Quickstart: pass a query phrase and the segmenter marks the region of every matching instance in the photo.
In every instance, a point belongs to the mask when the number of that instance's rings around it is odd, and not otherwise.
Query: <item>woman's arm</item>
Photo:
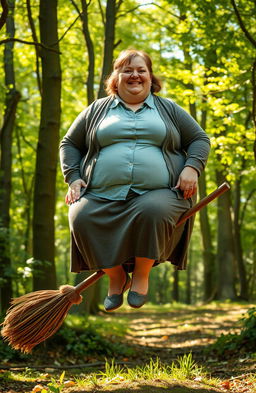
[[[205,132],[191,115],[182,108],[176,103],[174,107],[175,111],[175,116],[177,120],[177,123],[181,137],[181,148],[185,150],[187,154],[185,165],[193,168],[197,171],[199,176],[204,168],[209,154],[210,148],[210,140]]]
[[[62,140],[60,144],[60,157],[61,167],[65,182],[69,184],[69,185],[81,177],[80,172],[80,163],[82,158],[86,154],[87,150],[85,142],[85,134],[86,120],[87,108],[82,112],[81,112],[72,124],[67,133]]]
[[[177,104],[175,104],[176,119],[181,137],[181,148],[185,150],[187,154],[187,156],[184,168],[180,174],[176,187],[182,189],[184,198],[187,199],[197,192],[198,177],[205,166],[210,150],[210,140],[205,132],[194,119],[193,117]]]

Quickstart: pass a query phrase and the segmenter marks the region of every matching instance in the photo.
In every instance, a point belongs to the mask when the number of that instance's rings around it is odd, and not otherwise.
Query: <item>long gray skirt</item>
[[[154,265],[168,260],[183,234],[184,224],[175,228],[176,223],[182,214],[191,207],[191,201],[183,198],[180,190],[164,189],[160,189],[147,192],[141,195],[134,193],[129,193],[127,199],[123,201],[113,201],[98,197],[88,193],[69,207],[69,221],[71,233],[71,271],[78,272],[85,270],[96,270],[110,268],[121,264],[125,265],[126,271],[133,271],[135,257],[144,257],[156,260]]]

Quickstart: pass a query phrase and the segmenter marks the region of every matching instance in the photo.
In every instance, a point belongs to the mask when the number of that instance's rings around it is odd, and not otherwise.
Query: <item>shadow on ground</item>
[[[148,384],[142,385],[138,384],[134,387],[113,387],[109,389],[103,388],[93,388],[90,390],[73,390],[69,393],[85,393],[89,392],[94,393],[102,393],[100,392],[109,393],[165,393],[169,392],[174,393],[219,393],[223,391],[215,388],[209,388],[193,387],[177,384],[173,384],[165,383],[164,386],[156,386],[152,384]]]
[[[33,382],[26,382],[9,380],[8,379],[4,381],[0,379],[0,393],[16,393],[31,392],[34,387],[37,383]]]

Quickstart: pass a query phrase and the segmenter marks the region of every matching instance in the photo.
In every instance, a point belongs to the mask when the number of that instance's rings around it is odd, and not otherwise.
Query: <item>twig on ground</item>
[[[71,365],[37,365],[27,365],[29,364],[14,365],[6,366],[0,365],[0,370],[8,370],[35,369],[69,369],[97,367],[101,366],[105,366],[105,362],[102,362],[98,361],[100,362]],[[135,363],[134,362],[120,361],[115,361],[115,364],[131,365],[135,365]]]

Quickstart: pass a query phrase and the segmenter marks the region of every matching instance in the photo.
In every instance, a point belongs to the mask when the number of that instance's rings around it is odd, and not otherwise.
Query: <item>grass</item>
[[[93,373],[83,378],[75,378],[75,381],[78,387],[84,388],[91,384],[96,387],[103,386],[107,384],[125,383],[144,381],[159,381],[163,382],[193,380],[198,379],[198,381],[205,382],[211,380],[211,384],[214,385],[214,381],[218,384],[218,379],[211,379],[204,369],[196,364],[192,357],[192,353],[190,353],[178,358],[176,362],[173,362],[169,365],[163,364],[159,358],[152,359],[144,365],[132,368],[126,367],[122,367],[115,363],[114,359],[105,362],[105,370],[98,373]]]
[[[107,386],[119,384],[125,385],[134,382],[141,382],[145,383],[152,382],[162,383],[167,382],[196,380],[203,384],[207,383],[209,385],[214,386],[218,384],[218,380],[210,378],[202,367],[199,367],[193,359],[191,353],[178,358],[176,362],[172,362],[170,365],[162,363],[159,358],[151,359],[146,364],[132,368],[116,364],[114,358],[110,361],[106,360],[105,365],[105,370],[95,373],[91,373],[85,376],[75,377],[71,380],[65,380],[65,371],[59,376],[53,377],[46,374],[42,374],[36,373],[28,369],[24,372],[16,374],[9,372],[1,375],[0,379],[5,378],[11,380],[33,382],[40,380],[40,384],[35,385],[31,392],[34,393],[58,393],[65,392],[68,387],[72,391],[76,389],[103,388]]]

